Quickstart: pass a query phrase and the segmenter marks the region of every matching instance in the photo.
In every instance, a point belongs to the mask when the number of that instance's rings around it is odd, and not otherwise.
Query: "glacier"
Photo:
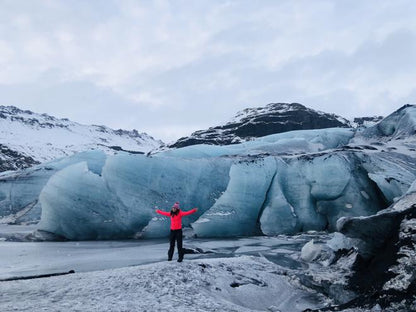
[[[0,174],[0,223],[39,222],[41,213],[41,206],[39,200],[40,193],[52,175],[69,166],[83,161],[87,162],[88,167],[90,171],[100,175],[105,162],[106,156],[104,152],[97,150],[92,150],[75,154],[71,156],[58,159],[54,161],[39,165],[19,171],[11,172],[4,172]]]
[[[114,156],[92,151],[26,170],[19,175],[0,174],[0,216],[13,222],[38,221],[38,230],[73,240],[108,239],[139,237],[148,238],[168,236],[169,230],[168,220],[155,214],[154,209],[169,210],[174,202],[179,201],[183,210],[199,207],[198,213],[183,219],[183,225],[192,227],[197,237],[234,237],[238,236],[292,234],[304,231],[336,230],[338,218],[370,216],[387,207],[405,193],[416,178],[415,140],[414,129],[416,129],[415,106],[406,106],[366,130],[343,128],[293,131],[271,135],[239,144],[225,146],[197,145],[140,155],[121,152]]]
[[[164,218],[156,217],[154,210],[158,208],[167,210],[180,196],[181,206],[192,208],[191,204],[199,208],[199,213],[208,209],[225,189],[228,182],[228,176],[222,173],[229,170],[232,161],[226,159],[215,161],[202,159],[195,161],[174,158],[148,157],[141,155],[131,155],[122,154],[113,156],[108,156],[100,176],[89,170],[87,164],[83,162],[69,166],[52,176],[41,192],[39,199],[42,206],[42,214],[38,229],[71,239],[110,239],[131,237],[138,232],[144,237],[159,237],[168,235],[169,227]],[[196,216],[190,216],[183,219],[183,225],[187,226],[192,221],[196,221]]]

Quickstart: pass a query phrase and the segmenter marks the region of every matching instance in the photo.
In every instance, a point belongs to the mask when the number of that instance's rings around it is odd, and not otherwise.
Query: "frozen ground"
[[[163,261],[167,258],[168,243],[166,239],[128,240],[122,241],[93,241],[39,242],[1,241],[2,240],[16,237],[20,238],[24,235],[29,233],[35,228],[31,226],[13,226],[0,224],[0,279],[16,277],[65,272],[72,270],[76,272],[82,272],[137,265]],[[298,255],[302,246],[311,238],[319,234],[305,234],[297,237],[256,237],[233,239],[205,239],[185,238],[184,247],[193,250],[198,253],[185,255],[187,259],[205,258],[232,257],[245,254],[250,255],[261,255],[283,266],[297,269],[303,265],[298,259]]]
[[[260,257],[243,256],[235,258],[226,258],[190,260],[180,264],[176,262],[163,262],[131,267],[84,273],[77,273],[65,276],[31,280],[4,282],[0,283],[0,306],[2,311],[251,311],[255,310],[272,311],[302,311],[307,308],[315,308],[322,305],[322,298],[316,293],[301,289],[292,284],[290,277],[280,275],[276,265]]]
[[[215,240],[186,238],[184,244],[186,248],[198,250],[202,253],[187,254],[183,263],[165,261],[168,244],[166,240],[97,241],[67,242],[22,242],[4,241],[0,242],[0,280],[14,276],[31,276],[40,274],[64,272],[75,270],[75,274],[45,278],[0,282],[0,311],[190,311],[302,311],[307,308],[318,308],[328,303],[326,298],[315,291],[301,285],[296,275],[286,273],[308,269],[309,264],[300,260],[300,251],[303,245],[312,238],[319,242],[327,240],[330,236],[317,233],[311,233],[298,236],[254,237],[225,240]],[[28,233],[30,228],[19,228],[2,225],[0,229],[0,237],[8,237],[15,232]]]

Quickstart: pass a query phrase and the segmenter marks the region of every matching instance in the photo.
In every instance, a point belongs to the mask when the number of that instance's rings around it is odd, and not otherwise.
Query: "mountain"
[[[352,126],[356,128],[367,128],[373,126],[379,122],[385,117],[382,116],[373,116],[369,117],[357,117],[353,119]]]
[[[95,125],[83,125],[69,120],[65,118],[61,119],[45,114],[38,114],[28,110],[22,110],[13,106],[0,106],[0,171],[21,169],[86,150],[97,149],[110,153],[117,151],[128,151],[134,153],[145,153],[160,146],[162,142],[155,139],[145,133],[140,133],[136,130],[129,131],[112,129],[105,126]]]
[[[252,108],[248,108],[241,111],[229,122],[224,125],[215,126],[205,130],[200,130],[193,133],[188,137],[181,138],[169,147],[177,148],[198,144],[203,144],[224,145],[240,143],[258,137],[295,130],[302,130],[317,129],[337,127],[352,127],[351,123],[347,120],[334,114],[330,114],[314,110],[297,103],[271,103],[264,107]]]

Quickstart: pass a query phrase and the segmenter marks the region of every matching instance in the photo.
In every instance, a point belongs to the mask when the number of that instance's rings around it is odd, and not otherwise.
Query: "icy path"
[[[243,256],[234,258],[204,259],[191,260],[181,263],[167,261],[132,267],[74,274],[63,276],[22,281],[0,282],[0,311],[183,311],[250,311],[254,310],[292,312],[322,306],[323,302],[318,294],[299,289],[289,276],[280,275],[278,266],[260,257]]]

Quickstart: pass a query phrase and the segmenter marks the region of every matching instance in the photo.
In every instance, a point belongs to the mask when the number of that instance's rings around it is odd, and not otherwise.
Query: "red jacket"
[[[171,222],[171,230],[178,230],[182,228],[182,216],[186,216],[194,213],[198,210],[194,208],[194,209],[185,212],[180,210],[179,211],[179,212],[176,216],[172,216],[171,217],[170,212],[160,211],[162,210],[156,210],[156,212],[162,215],[166,216],[170,216]]]

